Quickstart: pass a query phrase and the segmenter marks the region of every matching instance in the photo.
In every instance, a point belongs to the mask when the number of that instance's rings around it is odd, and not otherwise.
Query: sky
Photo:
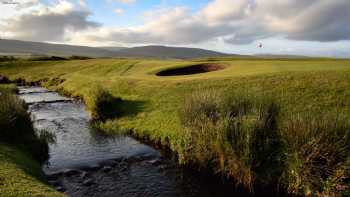
[[[350,0],[36,0],[0,0],[0,37],[4,39],[10,39],[91,46],[120,46],[129,47],[147,45],[157,45],[195,47],[237,54],[283,54],[317,56],[350,57]],[[261,43],[263,47],[258,47]]]

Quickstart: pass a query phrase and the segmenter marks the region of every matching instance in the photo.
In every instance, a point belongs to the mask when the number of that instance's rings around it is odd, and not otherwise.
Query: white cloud
[[[122,3],[129,4],[133,3],[137,0],[116,0]]]
[[[116,8],[115,10],[114,8],[114,13],[116,13],[118,15],[123,15],[124,14],[124,10],[120,8]]]
[[[59,0],[58,3],[52,6],[48,6],[41,4],[35,9],[28,12],[23,13],[4,20],[4,21],[0,27],[3,36],[7,38],[11,38],[27,40],[42,41],[63,41],[65,37],[73,32],[79,31],[99,26],[99,24],[91,21],[87,19],[90,14],[87,10],[80,9],[76,9],[73,3],[65,0]]]
[[[79,5],[83,7],[87,7],[87,5],[86,0],[79,0]]]
[[[311,1],[295,0],[213,0],[194,13],[185,7],[176,7],[164,9],[153,10],[146,12],[143,25],[124,28],[101,26],[87,19],[90,13],[83,9],[76,9],[73,3],[66,0],[59,0],[59,5],[39,9],[35,12],[26,13],[8,20],[6,25],[2,27],[7,35],[12,34],[12,37],[46,41],[52,39],[60,39],[64,38],[69,42],[83,41],[87,43],[106,42],[113,42],[135,44],[195,44],[219,40],[233,44],[244,44],[272,37],[281,37],[291,40],[314,41],[326,42],[344,40],[350,40],[350,0],[315,0]],[[122,3],[133,4],[135,0],[112,0]],[[115,13],[119,15],[124,13],[122,9],[115,9]]]
[[[116,2],[124,4],[132,4],[136,2],[136,0],[106,0],[109,2]]]
[[[152,10],[146,14],[145,23],[140,26],[125,28],[104,28],[103,33],[99,36],[89,35],[89,31],[79,34],[93,40],[98,40],[115,41],[127,43],[148,43],[171,44],[192,44],[204,42],[215,39],[222,38],[228,43],[237,44],[244,44],[253,42],[253,41],[276,36],[280,36],[295,40],[318,41],[322,42],[344,40],[350,40],[350,1],[346,0],[329,1],[325,0],[304,1],[286,0],[242,0],[238,1],[226,0],[214,0],[195,13],[190,13],[190,10],[183,7],[177,7],[169,9]]]

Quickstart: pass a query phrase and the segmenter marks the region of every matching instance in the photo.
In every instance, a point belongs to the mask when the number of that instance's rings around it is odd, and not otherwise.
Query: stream
[[[100,197],[120,196],[124,197],[133,196],[147,197],[198,196],[234,196],[234,185],[223,185],[220,180],[180,166],[173,160],[165,156],[159,151],[128,136],[114,136],[106,135],[91,128],[89,124],[90,117],[83,104],[40,87],[18,87],[20,96],[29,106],[28,110],[31,114],[35,128],[47,130],[56,135],[56,143],[50,144],[49,159],[43,168],[49,183],[58,191],[63,192],[69,196],[76,197],[82,196],[87,197],[93,196]]]

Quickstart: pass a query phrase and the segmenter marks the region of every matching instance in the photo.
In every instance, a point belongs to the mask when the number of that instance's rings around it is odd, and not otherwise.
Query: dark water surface
[[[85,106],[82,104],[40,87],[19,87],[19,96],[27,102],[36,128],[48,130],[56,135],[56,143],[50,146],[50,158],[43,169],[47,176],[49,183],[59,191],[65,192],[68,196],[82,196],[86,197],[93,196],[99,197],[108,196],[145,196],[160,196],[164,197],[177,196],[233,196],[233,186],[222,185],[219,180],[213,180],[198,173],[180,167],[174,161],[162,156],[161,152],[130,137],[124,136],[106,136],[90,128],[89,122],[90,116],[85,110]]]

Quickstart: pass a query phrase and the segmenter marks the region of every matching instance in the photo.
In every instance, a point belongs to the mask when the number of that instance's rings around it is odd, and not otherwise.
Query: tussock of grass
[[[275,100],[260,96],[248,95],[221,95],[216,92],[198,92],[186,99],[181,115],[184,128],[184,151],[179,153],[186,162],[195,163],[204,168],[211,166],[218,171],[231,177],[238,184],[252,191],[256,188],[271,189],[276,192],[280,189],[285,190],[292,194],[301,195],[317,194],[322,195],[334,195],[343,192],[341,188],[347,187],[349,177],[350,143],[350,121],[336,114],[330,116],[314,115],[310,113],[302,114],[284,114],[283,120],[280,116],[281,107]]]
[[[316,192],[321,195],[328,196],[332,196],[338,193],[343,192],[349,194],[349,186],[350,170],[349,166],[350,156],[350,119],[341,115],[318,113],[320,114],[309,114],[295,115],[288,118],[282,130],[286,145],[286,168],[283,177],[290,193],[302,193],[308,195]]]
[[[236,183],[242,185],[248,189],[252,189],[256,182],[270,184],[280,175],[278,157],[280,157],[282,145],[280,134],[277,128],[277,122],[279,107],[271,100],[249,97],[245,95],[241,95],[237,97],[229,97],[213,92],[201,92],[193,95],[186,99],[184,107],[181,115],[186,137],[185,144],[186,147],[183,153],[183,158],[204,167],[209,166],[213,166],[219,171],[232,177]]]
[[[91,90],[90,89],[88,96],[83,98],[87,106],[91,113],[91,116],[93,120],[99,120],[103,121],[111,118],[116,117],[121,113],[120,109],[118,109],[122,101],[120,98],[113,97],[108,91],[100,87],[97,87]]]
[[[27,112],[26,105],[14,94],[15,90],[15,86],[11,85],[0,85],[0,168],[0,196],[61,196],[52,189],[45,185],[42,177],[43,177],[40,166],[48,157],[48,142],[53,142],[54,138],[51,134],[45,131],[36,131],[33,127],[30,116]]]
[[[48,157],[48,145],[47,141],[49,138],[52,142],[52,136],[48,133],[44,131],[36,131],[33,127],[32,122],[28,113],[25,105],[23,101],[19,99],[14,95],[5,93],[0,94],[0,129],[1,127],[0,136],[1,142],[16,145],[26,151],[39,161],[44,162]]]

